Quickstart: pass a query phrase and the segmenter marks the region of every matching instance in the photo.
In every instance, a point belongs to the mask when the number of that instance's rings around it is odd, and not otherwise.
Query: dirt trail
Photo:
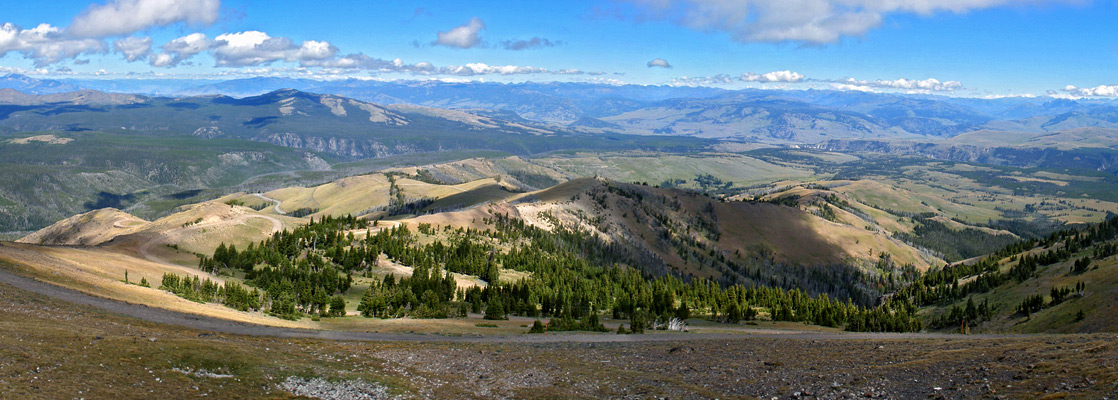
[[[286,214],[286,212],[280,208],[281,202],[280,200],[271,198],[259,193],[256,193],[255,196],[266,201],[274,202],[274,209],[276,213],[282,215]]]

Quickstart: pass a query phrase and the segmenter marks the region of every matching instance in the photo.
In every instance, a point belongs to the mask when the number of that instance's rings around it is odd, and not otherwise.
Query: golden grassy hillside
[[[147,221],[113,208],[105,208],[77,215],[58,222],[18,240],[17,242],[35,244],[94,246],[106,242],[119,235],[134,231],[148,224]]]

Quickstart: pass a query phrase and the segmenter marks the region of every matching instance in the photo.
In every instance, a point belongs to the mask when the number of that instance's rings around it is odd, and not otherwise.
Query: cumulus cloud
[[[481,40],[479,36],[480,31],[485,28],[485,23],[479,18],[475,17],[463,25],[454,28],[448,31],[442,31],[438,32],[437,39],[433,44],[449,47],[466,49],[475,47],[480,44]]]
[[[670,85],[677,86],[695,86],[718,85],[726,85],[738,82],[776,83],[780,82],[785,83],[800,83],[805,81],[805,76],[799,73],[786,70],[759,74],[748,72],[736,77],[726,74],[720,74],[712,76],[698,77],[682,77],[671,80]]]
[[[875,93],[880,92],[880,90],[867,86],[853,84],[835,83],[831,83],[831,87],[836,90],[845,91],[857,91]]]
[[[652,67],[667,68],[672,68],[669,62],[661,58],[656,58],[647,62],[647,67],[652,68]]]
[[[283,37],[271,37],[266,33],[258,31],[246,31],[235,33],[229,33],[217,36],[214,40],[212,53],[218,66],[252,66],[272,63],[276,61],[301,62],[312,62],[329,59],[337,53],[338,49],[327,41],[305,41],[300,45],[296,45],[291,39]]]
[[[151,56],[150,65],[157,67],[168,67],[176,65],[175,57],[169,54],[165,53],[159,53]]]
[[[546,47],[553,47],[561,44],[558,42],[554,42],[546,38],[534,37],[526,40],[519,40],[503,41],[501,44],[504,49],[518,51],[523,50],[538,49]]]
[[[831,81],[838,85],[836,88],[847,90],[855,90],[870,91],[868,89],[890,89],[905,90],[919,92],[951,92],[964,88],[960,81],[942,81],[932,78],[921,80],[906,79],[865,81],[848,78],[843,80]]]
[[[87,38],[73,38],[66,35],[62,29],[46,24],[41,24],[31,29],[24,29],[11,23],[0,24],[0,57],[14,51],[23,53],[25,57],[32,59],[37,67],[49,65],[65,59],[71,59],[85,53],[100,53],[105,51],[105,44],[102,40]]]
[[[1061,90],[1073,96],[1086,97],[1118,97],[1118,85],[1101,85],[1090,88],[1082,88],[1071,85],[1069,85]]]
[[[25,75],[40,75],[47,74],[50,70],[43,68],[38,68],[33,70],[29,70],[21,68],[15,67],[0,66],[0,75],[12,74]]]
[[[182,22],[199,25],[209,25],[215,23],[219,16],[220,0],[113,0],[106,4],[91,7],[75,18],[67,31],[73,35],[83,37],[98,37],[126,35],[156,26],[165,26]]]
[[[430,63],[426,62],[422,62],[411,64],[404,63],[401,59],[397,58],[392,60],[387,60],[370,57],[364,54],[358,53],[335,58],[312,60],[303,61],[302,65],[306,67],[319,67],[337,69],[356,69],[377,72],[404,72],[424,75],[437,73],[439,69]]]
[[[799,73],[786,70],[782,71],[775,71],[763,74],[745,73],[741,75],[739,79],[744,82],[760,82],[764,83],[779,82],[786,82],[793,83],[802,82],[805,78],[805,76]]]
[[[202,33],[193,33],[186,36],[176,38],[160,47],[164,52],[153,55],[150,61],[151,65],[157,67],[169,67],[178,65],[184,61],[199,53],[209,50],[213,47],[214,42]]]
[[[963,13],[968,11],[1021,3],[1066,2],[1075,0],[799,0],[795,1],[783,0],[614,0],[635,5],[636,15],[629,15],[638,20],[664,20],[696,30],[728,33],[737,42],[777,42],[792,41],[819,44],[835,42],[846,36],[860,36],[880,25],[886,15],[897,13],[928,15],[943,12]]]
[[[145,59],[150,55],[153,41],[150,37],[134,37],[134,36],[116,40],[113,43],[113,51],[124,55],[127,61],[132,62]]]

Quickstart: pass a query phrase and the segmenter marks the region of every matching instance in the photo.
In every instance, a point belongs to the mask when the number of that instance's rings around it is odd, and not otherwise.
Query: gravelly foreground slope
[[[943,335],[883,335],[653,336],[636,337],[640,342],[596,342],[598,337],[616,341],[617,335],[587,335],[502,338],[438,338],[410,335],[345,336],[226,323],[94,298],[2,272],[0,280],[0,398],[194,398],[200,396],[255,398],[300,394],[329,399],[356,390],[370,398],[970,398],[1113,398],[1118,388],[1118,351],[1114,347],[1115,335],[971,337]],[[145,322],[134,317],[180,325],[194,325],[199,329]],[[263,333],[266,338],[209,331]],[[326,340],[293,336],[372,340]]]

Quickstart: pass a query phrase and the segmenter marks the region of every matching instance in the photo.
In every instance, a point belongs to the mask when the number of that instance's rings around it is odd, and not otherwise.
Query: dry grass
[[[297,187],[280,189],[266,193],[268,197],[280,200],[282,209],[289,212],[297,209],[306,208],[320,211],[315,215],[342,215],[349,214],[358,215],[369,209],[387,206],[389,202],[389,182],[383,174],[372,174],[345,178],[329,183],[309,188]]]
[[[137,231],[149,222],[113,208],[105,208],[74,216],[58,222],[31,234],[18,241],[22,243],[56,245],[81,245],[94,246],[111,240],[117,236]]]
[[[97,296],[187,313],[211,316],[236,321],[279,326],[300,327],[310,327],[304,323],[293,322],[267,316],[263,314],[241,312],[216,304],[200,304],[180,298],[170,293],[157,289],[164,273],[192,276],[205,274],[195,269],[153,262],[109,249],[99,248],[47,247],[0,242],[0,260],[15,268],[20,274]],[[137,286],[141,279],[146,279],[153,288]],[[131,284],[123,282],[126,270]],[[222,278],[210,276],[210,279],[221,282]]]

